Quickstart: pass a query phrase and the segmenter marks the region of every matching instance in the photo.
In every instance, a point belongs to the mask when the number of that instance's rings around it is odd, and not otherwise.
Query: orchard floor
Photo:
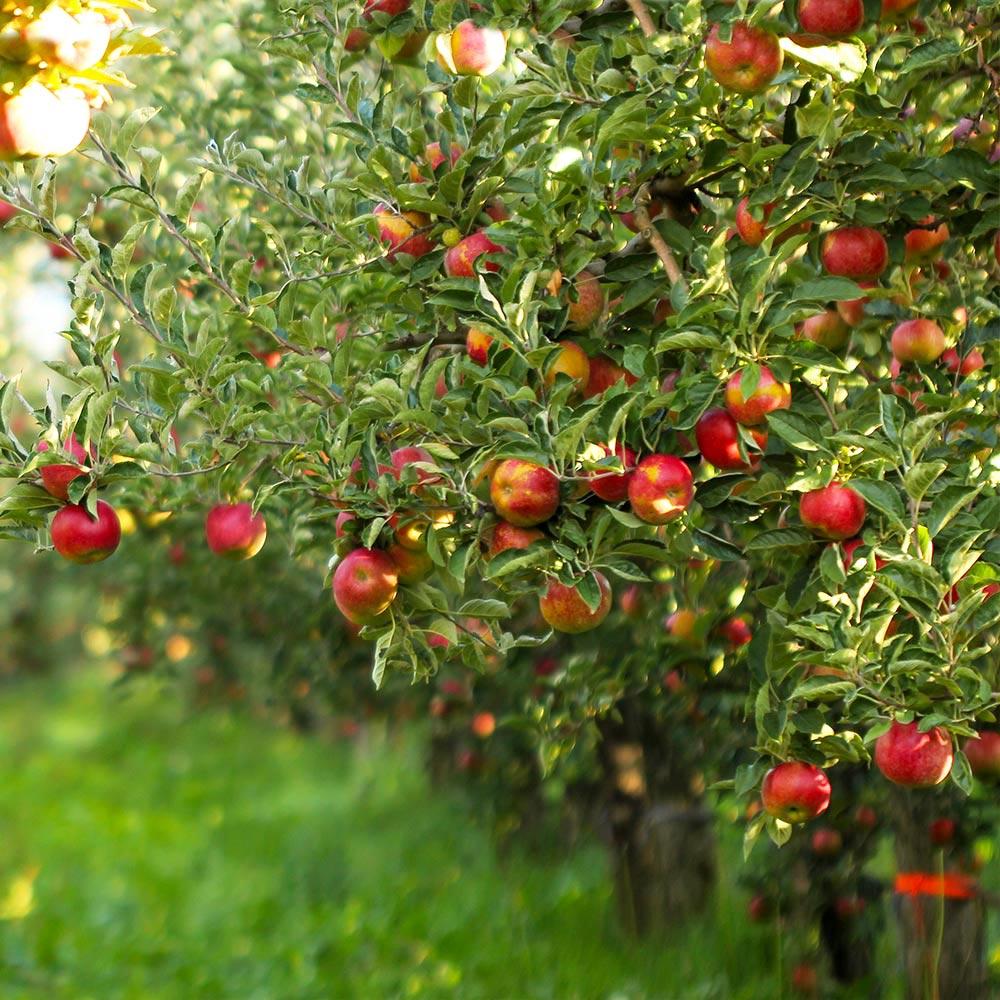
[[[779,957],[773,934],[746,923],[743,896],[730,885],[739,864],[736,831],[724,858],[723,888],[711,919],[662,945],[637,947],[618,936],[602,852],[594,845],[548,862],[515,855],[500,864],[487,834],[459,796],[429,795],[416,746],[370,741],[365,750],[296,736],[242,713],[215,710],[193,713],[152,685],[124,694],[90,673],[68,682],[28,682],[0,691],[0,960],[0,996],[6,1000],[305,1000],[457,997],[463,1000],[652,1000],[765,1000],[779,996]]]

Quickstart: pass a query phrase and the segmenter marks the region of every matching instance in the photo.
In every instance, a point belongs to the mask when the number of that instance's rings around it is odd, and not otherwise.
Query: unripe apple
[[[586,330],[600,319],[605,307],[605,294],[597,276],[590,272],[584,271],[574,279],[568,303],[567,323],[576,330]]]
[[[499,517],[518,527],[532,527],[551,518],[557,510],[560,501],[558,477],[549,469],[526,460],[516,459],[506,459],[499,464],[493,474],[490,487],[490,494],[493,505]]]
[[[931,822],[928,827],[929,838],[934,846],[942,847],[951,843],[954,839],[957,828],[957,824],[953,819],[947,818],[938,818]]]
[[[338,564],[334,574],[332,587],[335,604],[348,621],[360,625],[372,623],[388,609],[396,597],[398,584],[398,570],[396,564],[389,555],[382,551],[357,547]]]
[[[740,455],[740,436],[737,423],[725,409],[715,407],[705,412],[696,424],[695,433],[698,448],[705,460],[720,470],[750,470],[760,463],[760,454],[752,451],[748,454],[749,462]],[[768,436],[766,431],[750,428],[749,432],[760,449],[766,448]]]
[[[598,355],[589,359],[590,373],[587,383],[582,393],[584,398],[589,399],[599,395],[620,381],[624,381],[626,385],[631,386],[637,381],[636,377],[603,355]]]
[[[466,349],[468,357],[475,363],[483,367],[487,366],[489,349],[495,340],[492,335],[474,328],[469,328],[466,337]]]
[[[449,156],[445,155],[439,142],[432,142],[425,147],[423,159],[433,174],[437,171],[438,167],[449,161],[452,167],[463,153],[462,147],[454,143],[449,144]],[[418,164],[415,162],[410,164],[409,171],[410,178],[415,184],[427,179],[422,174]]]
[[[552,579],[539,600],[539,608],[544,619],[555,631],[574,634],[589,631],[599,626],[608,615],[612,604],[612,594],[610,586],[605,576],[599,572],[594,571],[591,575],[596,580],[600,593],[600,602],[595,610],[591,610],[580,595],[577,587],[560,583],[557,579]]]
[[[752,639],[752,632],[749,626],[742,618],[737,617],[733,617],[724,622],[720,627],[720,632],[729,644],[735,647],[740,647],[749,643]]]
[[[986,364],[982,354],[977,348],[973,348],[960,358],[956,348],[949,348],[943,352],[940,359],[951,373],[966,376],[982,369]]]
[[[802,823],[823,813],[829,806],[831,791],[829,779],[823,770],[815,765],[797,761],[780,763],[769,771],[763,781],[761,797],[764,809],[771,815],[791,824]]]
[[[825,827],[813,832],[811,839],[811,849],[816,856],[829,858],[838,855],[843,848],[843,839],[841,834],[833,828]]]
[[[99,500],[96,505],[96,517],[92,517],[85,507],[78,505],[68,505],[60,509],[53,518],[50,529],[51,539],[54,549],[67,560],[82,564],[99,562],[109,557],[118,547],[121,537],[121,526],[115,510],[106,502]]]
[[[885,240],[877,230],[867,227],[849,226],[836,229],[824,236],[821,248],[821,257],[823,265],[828,274],[856,280],[875,280],[888,266],[888,247]]]
[[[396,565],[399,582],[408,585],[416,584],[427,578],[433,569],[433,562],[426,551],[406,547],[395,541],[387,547],[386,553]]]
[[[90,120],[90,108],[82,92],[75,88],[67,87],[54,91],[33,81],[12,96],[0,96],[0,160],[15,160],[29,157],[65,155],[77,148],[86,136]]]
[[[799,512],[803,524],[816,536],[838,541],[851,538],[860,532],[866,518],[866,504],[862,496],[849,487],[837,484],[804,493],[800,499]]]
[[[612,450],[607,444],[598,445],[605,457],[616,456],[625,472],[619,473],[610,471],[605,467],[591,470],[588,474],[591,491],[600,498],[608,502],[617,503],[626,499],[628,495],[628,487],[637,462],[637,454],[619,441]]]
[[[799,24],[805,32],[830,38],[841,38],[857,33],[864,21],[864,5],[862,0],[799,0],[797,8]]]
[[[539,529],[519,527],[501,520],[494,526],[490,535],[488,550],[490,556],[495,556],[504,551],[511,549],[524,550],[537,541],[543,540],[545,536]]]
[[[396,213],[388,205],[380,204],[373,211],[378,220],[379,239],[390,248],[386,256],[387,261],[394,262],[398,254],[405,254],[418,259],[436,249],[436,242],[425,233],[418,231],[428,228],[431,223],[429,216],[419,212]]]
[[[206,539],[210,549],[216,554],[237,560],[250,559],[260,551],[266,539],[267,529],[264,517],[259,513],[254,515],[250,504],[244,502],[236,504],[219,504],[212,508],[206,517],[205,528]]]
[[[920,732],[916,721],[904,724],[894,720],[889,729],[876,740],[874,757],[876,765],[885,777],[891,781],[904,787],[915,788],[928,788],[941,783],[951,771],[953,756],[951,736],[937,725],[926,732]]]
[[[647,523],[661,525],[677,519],[690,505],[694,495],[693,477],[689,468],[682,460],[673,455],[655,454],[643,458],[637,465],[628,485],[628,497],[632,513]]]
[[[481,739],[487,739],[492,735],[496,727],[496,723],[494,715],[489,712],[479,712],[473,716],[470,727],[474,735]]]
[[[978,778],[985,781],[995,781],[1000,780],[1000,732],[989,730],[982,730],[977,736],[968,740],[965,745],[964,750],[973,774]]]
[[[777,381],[768,367],[760,366],[758,382],[756,387],[747,398],[742,391],[743,372],[736,372],[727,382],[725,393],[725,405],[729,413],[739,424],[754,425],[764,422],[768,413],[781,409],[789,409],[791,402],[791,391],[789,385]]]
[[[891,335],[891,347],[894,357],[902,364],[913,362],[924,364],[936,361],[942,354],[945,348],[944,334],[937,324],[928,319],[911,319],[898,324]]]
[[[570,340],[562,340],[557,342],[558,349],[552,361],[548,363],[545,371],[544,380],[546,385],[551,387],[555,382],[558,375],[562,374],[567,376],[576,382],[578,390],[582,391],[586,386],[589,379],[589,360],[586,354],[580,346]]]
[[[730,43],[720,40],[720,25],[712,25],[705,46],[705,64],[712,76],[725,88],[742,94],[751,95],[763,92],[782,68],[783,57],[778,38],[773,32],[740,21],[733,24]]]
[[[928,263],[939,255],[942,247],[950,237],[949,229],[946,223],[941,223],[934,228],[918,228],[908,231],[904,237],[904,255],[906,263]],[[933,226],[937,221],[932,215],[921,220],[921,226]]]
[[[64,444],[64,451],[72,457],[75,464],[55,464],[41,466],[39,471],[43,487],[51,496],[64,501],[68,500],[68,487],[72,481],[87,474],[84,466],[88,460],[87,453],[73,433]],[[37,447],[38,452],[48,452],[48,443],[43,441]]]
[[[827,309],[822,312],[809,317],[797,326],[796,333],[799,338],[809,340],[820,345],[831,351],[837,351],[846,345],[850,336],[850,331],[841,315],[839,310]]]
[[[691,609],[681,608],[674,612],[665,619],[664,625],[666,630],[671,637],[679,642],[690,643],[695,640],[695,635],[699,620],[698,614]]]
[[[438,64],[447,72],[460,75],[489,76],[502,66],[506,56],[506,36],[499,29],[478,27],[472,20],[463,20],[451,32],[436,36],[435,45]]]
[[[504,248],[493,242],[484,231],[479,230],[465,237],[454,246],[447,249],[444,256],[444,269],[447,276],[453,278],[469,278],[476,277],[474,263],[481,255],[501,253]],[[501,266],[497,261],[488,260],[482,264],[482,271],[498,272]]]

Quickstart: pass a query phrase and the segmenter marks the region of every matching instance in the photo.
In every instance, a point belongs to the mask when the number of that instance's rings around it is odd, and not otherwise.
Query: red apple
[[[557,342],[558,351],[554,352],[554,357],[546,366],[544,377],[545,384],[550,387],[555,384],[557,376],[561,374],[565,375],[576,382],[578,390],[582,392],[589,380],[590,366],[588,357],[580,346],[570,340],[562,340]]]
[[[826,235],[821,245],[821,260],[828,274],[858,280],[875,280],[888,266],[888,247],[885,240],[877,230],[867,227],[849,226],[836,229]]]
[[[689,468],[682,460],[673,455],[655,454],[643,458],[637,465],[628,485],[628,498],[633,514],[648,523],[660,525],[675,520],[689,507],[694,495],[693,477]]]
[[[799,0],[797,7],[799,24],[805,32],[830,38],[840,38],[855,34],[864,23],[864,5],[862,0]]]
[[[479,230],[462,239],[454,246],[449,248],[444,255],[444,269],[447,276],[454,278],[471,278],[475,276],[474,263],[481,255],[503,253],[503,248],[491,240],[484,231]],[[482,266],[483,271],[496,272],[500,271],[500,263],[490,260],[484,262]]]
[[[984,357],[978,349],[973,348],[960,358],[958,352],[955,348],[949,348],[942,353],[940,359],[951,373],[966,376],[982,369],[985,365]]]
[[[705,64],[711,74],[724,88],[748,95],[762,93],[781,70],[783,57],[778,38],[773,32],[739,21],[732,25],[731,41],[723,42],[720,38],[720,26],[716,24],[711,27],[705,46]]]
[[[730,415],[739,423],[745,425],[755,425],[764,422],[767,414],[779,409],[789,409],[791,402],[791,391],[789,385],[777,381],[768,367],[760,366],[757,385],[749,396],[745,396],[742,387],[744,372],[736,372],[727,382],[725,393],[725,405]]]
[[[449,143],[449,155],[445,155],[439,142],[432,142],[426,146],[423,156],[424,161],[433,173],[437,172],[438,167],[450,160],[450,165],[453,166],[463,152],[462,147],[453,143]],[[409,171],[410,178],[415,184],[427,179],[422,174],[418,164],[415,162],[410,164]]]
[[[772,202],[751,211],[749,205],[750,197],[745,197],[738,203],[735,215],[736,230],[743,242],[750,246],[758,247],[773,230],[767,223],[777,203]],[[774,246],[778,246],[793,236],[808,232],[813,224],[807,221],[786,227],[777,234],[773,242]],[[759,220],[753,216],[755,210],[762,216]]]
[[[760,454],[750,451],[746,460],[740,455],[740,436],[737,423],[725,409],[714,408],[705,412],[696,424],[695,433],[698,448],[705,460],[720,470],[748,470],[760,463]],[[766,446],[768,437],[766,431],[750,429],[750,433],[757,445],[762,451]]]
[[[478,712],[473,716],[470,727],[474,735],[481,739],[487,739],[492,735],[496,727],[496,723],[494,715],[489,712]]]
[[[866,514],[866,502],[856,491],[846,486],[832,484],[826,487],[804,493],[800,499],[799,512],[803,524],[815,535],[833,540],[844,540],[857,535],[863,526]]]
[[[634,233],[638,233],[641,228],[636,220],[635,210],[619,212],[618,216],[623,225]],[[650,220],[655,219],[664,212],[664,206],[662,202],[655,198],[651,198],[646,205],[646,210]],[[622,187],[615,193],[615,200],[631,197],[628,187]]]
[[[942,847],[951,843],[954,839],[957,827],[956,823],[953,819],[947,818],[938,818],[930,823],[928,827],[928,833],[931,841],[935,846]]]
[[[545,537],[539,529],[519,527],[501,520],[494,526],[490,535],[488,550],[490,556],[495,556],[504,551],[511,549],[526,549],[531,545]]]
[[[802,823],[825,812],[829,805],[831,794],[830,783],[824,771],[815,765],[797,761],[783,762],[769,770],[763,781],[761,797],[764,809],[771,815],[791,824]]]
[[[410,212],[396,213],[388,205],[380,204],[374,210],[373,214],[378,218],[379,239],[390,248],[385,257],[387,261],[394,262],[398,254],[405,254],[418,259],[436,249],[436,242],[424,232],[431,224],[429,216],[419,212]]]
[[[856,299],[837,301],[836,306],[836,311],[843,322],[850,327],[858,326],[864,320],[865,307],[870,300],[867,296]],[[857,283],[860,287],[868,288],[875,287],[875,283],[862,281]],[[845,331],[843,343],[846,343],[847,335]]]
[[[332,587],[335,604],[348,621],[360,625],[372,623],[388,609],[396,597],[398,584],[398,568],[392,558],[384,552],[365,548],[357,548],[347,555],[338,565],[334,574]]]
[[[846,345],[850,336],[850,331],[839,309],[827,309],[822,312],[809,317],[798,325],[796,329],[797,336],[803,339],[809,340],[822,346],[831,351],[837,351]]]
[[[917,788],[928,788],[941,783],[950,772],[953,761],[952,737],[944,730],[936,726],[925,732],[920,732],[916,721],[905,724],[893,721],[889,729],[876,740],[874,757],[876,765],[886,778],[904,787]]]
[[[605,576],[596,571],[591,574],[596,581],[600,592],[600,602],[595,610],[591,610],[580,595],[576,586],[562,584],[557,579],[552,579],[539,600],[539,608],[544,619],[555,631],[574,634],[589,631],[599,626],[608,615],[612,604],[612,594],[610,586]]]
[[[529,461],[517,459],[506,459],[499,464],[493,474],[490,489],[491,500],[498,515],[516,527],[532,527],[551,518],[557,510],[560,501],[558,477],[549,469]]]
[[[620,595],[618,602],[619,607],[623,614],[631,618],[638,617],[641,609],[642,601],[642,591],[638,584],[630,584]]]
[[[463,20],[449,33],[438,35],[435,44],[438,64],[447,72],[460,75],[489,76],[502,66],[506,56],[506,39],[503,32],[494,28],[477,26],[472,20]]]
[[[685,608],[680,608],[665,619],[664,626],[671,638],[683,643],[691,643],[695,641],[697,627],[699,620],[699,616],[695,611]]]
[[[818,989],[818,974],[814,966],[807,963],[800,963],[793,968],[791,978],[791,988],[796,993],[807,996],[815,995]]]
[[[862,804],[857,807],[854,816],[854,822],[860,828],[866,830],[871,830],[877,825],[878,819],[876,812],[870,805]]]
[[[740,647],[749,643],[752,639],[752,633],[750,627],[742,618],[737,617],[733,617],[724,622],[720,627],[720,632],[729,644],[735,647]]]
[[[945,350],[944,334],[937,324],[928,319],[913,319],[902,322],[895,327],[891,339],[891,347],[894,357],[902,364],[913,362],[924,364],[936,361]]]
[[[121,537],[121,526],[115,510],[106,502],[99,500],[96,505],[96,517],[92,517],[85,507],[77,505],[67,505],[56,513],[51,523],[50,533],[54,549],[67,560],[82,564],[99,562],[109,557],[118,547]]]
[[[246,560],[256,555],[264,545],[267,532],[266,522],[262,514],[253,514],[251,505],[245,502],[236,504],[219,504],[212,508],[206,517],[205,528],[206,539],[210,549],[216,554],[237,560]]]
[[[51,496],[64,501],[68,500],[68,487],[72,481],[87,474],[84,467],[88,460],[87,453],[74,434],[71,434],[64,445],[64,451],[74,459],[74,464],[55,464],[41,466],[39,471],[43,487]],[[48,443],[39,441],[37,451],[48,452]]]
[[[70,86],[54,91],[34,81],[11,96],[0,96],[0,160],[15,160],[29,157],[65,155],[77,148],[86,136],[90,120],[90,107],[81,91]]]
[[[15,206],[0,198],[0,225],[4,224],[7,222],[17,214],[18,210]]]
[[[600,319],[605,307],[605,294],[597,276],[585,270],[574,279],[568,302],[567,323],[576,330],[586,330]]]
[[[904,237],[904,255],[906,263],[928,263],[939,255],[942,247],[950,237],[949,229],[946,223],[941,223],[936,225],[937,221],[932,215],[921,220],[921,228],[916,228],[907,232]]]
[[[773,907],[770,899],[762,894],[758,894],[751,898],[747,907],[749,919],[753,922],[758,923],[764,922],[770,919],[773,914]]]
[[[426,550],[403,546],[396,541],[387,547],[386,553],[396,565],[399,583],[411,585],[418,583],[427,578],[433,570],[433,562]]]
[[[592,469],[588,474],[591,489],[595,495],[608,502],[617,503],[627,498],[629,483],[636,465],[637,455],[633,450],[618,442],[612,450],[606,443],[599,446],[606,456],[616,455],[625,472],[621,473],[610,472],[607,468]]]
[[[469,328],[466,337],[466,349],[468,357],[475,363],[484,367],[488,365],[488,351],[494,340],[492,335],[474,328]]]
[[[825,827],[814,831],[811,838],[811,848],[813,853],[820,857],[830,858],[838,855],[843,848],[843,839],[841,834],[833,828]]]
[[[394,17],[407,11],[411,5],[411,0],[365,0],[362,16],[367,20],[371,20],[374,13],[381,13],[385,14],[389,17]]]
[[[965,745],[964,750],[973,774],[982,780],[988,780],[995,781],[1000,779],[1000,732],[989,730],[981,730],[977,736],[968,740]]]
[[[344,46],[345,50],[352,53],[365,51],[370,45],[373,37],[367,32],[360,28],[355,28],[348,31],[344,40]]]
[[[590,375],[582,394],[584,398],[589,399],[602,393],[620,381],[624,381],[629,387],[638,380],[623,368],[601,354],[589,359],[589,367]]]

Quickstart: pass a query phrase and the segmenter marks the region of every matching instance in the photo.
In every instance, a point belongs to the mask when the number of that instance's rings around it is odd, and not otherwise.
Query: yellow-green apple
[[[817,856],[829,858],[839,854],[843,846],[843,839],[841,834],[835,829],[828,827],[823,827],[814,831],[810,840],[812,851]]]
[[[911,319],[898,324],[893,331],[891,338],[891,347],[894,357],[902,364],[913,362],[924,364],[936,361],[945,351],[945,341],[943,332],[935,322],[925,319]]]
[[[544,377],[545,384],[550,387],[555,383],[557,376],[561,374],[567,376],[575,381],[580,392],[585,388],[589,379],[590,369],[589,359],[581,347],[572,341],[566,340],[557,341],[558,350],[554,354],[554,358],[547,364]]]
[[[643,521],[660,526],[676,519],[689,507],[694,495],[693,477],[689,468],[682,460],[673,455],[655,454],[644,457],[637,465],[628,485],[628,498],[632,512]]]
[[[50,529],[51,539],[54,549],[67,560],[82,564],[99,562],[109,557],[118,547],[121,537],[121,526],[115,510],[103,500],[98,500],[93,518],[84,506],[70,504],[60,509],[53,518]]]
[[[674,612],[665,619],[664,625],[669,635],[678,642],[689,643],[694,641],[699,619],[698,614],[691,609],[681,608]]]
[[[444,269],[447,276],[454,278],[470,278],[475,276],[474,262],[480,257],[487,254],[491,255],[503,252],[503,248],[497,244],[482,230],[477,231],[465,237],[445,252],[444,261]],[[500,270],[500,263],[488,259],[481,264],[484,271],[496,272]]]
[[[589,377],[582,394],[588,399],[599,395],[620,381],[624,381],[627,386],[631,386],[637,381],[636,377],[603,355],[598,355],[589,359]]]
[[[605,576],[596,570],[591,574],[598,586],[601,598],[596,609],[591,610],[580,595],[576,585],[565,585],[553,578],[539,600],[539,607],[544,620],[556,631],[575,634],[589,631],[599,626],[608,615],[612,604],[612,594],[610,586]]]
[[[37,82],[32,82],[11,96],[0,96],[0,160],[13,160],[31,157],[64,155],[77,148],[86,136],[90,120],[90,107],[81,91],[71,87],[51,90]]]
[[[985,364],[985,360],[981,352],[976,347],[970,350],[960,358],[958,352],[955,348],[949,348],[943,352],[940,359],[947,369],[954,374],[969,375],[981,370]]]
[[[949,229],[946,223],[938,224],[936,219],[932,216],[928,216],[920,221],[921,228],[916,228],[907,232],[904,237],[904,254],[906,263],[928,263],[939,255],[942,247],[950,237]]]
[[[806,492],[800,499],[799,512],[802,523],[814,534],[827,539],[840,541],[851,538],[860,532],[866,516],[866,504],[862,496],[850,487],[834,483],[822,488]]]
[[[711,27],[705,46],[705,63],[712,76],[725,88],[742,94],[751,95],[763,92],[782,68],[783,57],[778,38],[773,32],[739,21],[732,25],[731,40],[727,42],[721,41],[719,24]]]
[[[862,0],[798,0],[797,11],[799,24],[805,32],[830,38],[841,38],[857,33],[864,21],[864,5]]]
[[[809,317],[797,325],[796,332],[799,338],[809,340],[832,351],[838,350],[845,346],[850,336],[850,330],[838,310],[828,309]]]
[[[973,774],[979,779],[994,781],[1000,780],[1000,732],[989,730],[981,730],[977,736],[968,740],[964,746],[964,750]]]
[[[789,409],[791,402],[791,390],[788,384],[777,381],[768,366],[760,366],[757,385],[749,396],[744,395],[742,387],[744,372],[738,372],[731,376],[727,383],[724,396],[726,408],[731,416],[739,423],[745,425],[755,425],[764,422],[768,413],[781,409]]]
[[[492,335],[483,331],[470,327],[467,332],[466,339],[466,349],[468,357],[475,363],[485,367],[488,362],[488,351],[494,340]]]
[[[479,26],[469,19],[460,22],[450,33],[443,33],[436,38],[435,45],[438,64],[447,72],[459,75],[487,76],[497,71],[506,59],[506,38],[503,32],[494,28]]]
[[[625,500],[628,495],[628,487],[637,462],[637,454],[619,441],[612,450],[606,443],[596,446],[601,453],[600,458],[607,458],[613,455],[619,460],[615,465],[625,470],[621,472],[613,471],[606,466],[591,470],[588,474],[590,488],[595,495],[608,502],[615,503]]]
[[[404,584],[413,584],[421,582],[429,576],[433,568],[433,562],[425,550],[406,547],[394,541],[387,547],[386,552],[395,564],[397,568],[398,581]]]
[[[930,823],[928,827],[929,840],[936,846],[941,847],[948,845],[953,841],[956,833],[957,825],[953,819],[947,818],[938,818]]]
[[[777,765],[766,773],[762,786],[761,796],[763,807],[768,814],[791,824],[802,823],[825,812],[829,805],[831,796],[831,787],[828,777],[819,766],[799,761],[789,761]]]
[[[734,647],[740,647],[749,643],[752,639],[752,633],[750,627],[744,619],[737,617],[731,617],[720,626],[720,632],[727,642]]]
[[[724,408],[713,408],[705,412],[696,423],[695,433],[698,449],[706,461],[720,470],[750,470],[760,463],[761,453],[754,451],[749,452],[746,460],[740,453],[741,438],[737,422]],[[768,437],[767,432],[756,428],[746,428],[761,452],[766,448]]]
[[[27,24],[22,32],[22,39],[31,52],[50,64],[60,64],[66,68],[80,72],[93,68],[104,56],[111,41],[111,25],[99,14],[92,11],[81,11],[73,16],[59,6],[51,5]]]
[[[587,329],[600,319],[605,307],[605,294],[597,276],[590,272],[584,271],[574,279],[569,295],[567,321],[570,326],[579,330]]]
[[[486,739],[490,737],[495,730],[496,726],[495,718],[493,714],[489,712],[478,712],[473,716],[470,727],[474,735],[481,739]]]
[[[396,598],[399,578],[397,565],[391,557],[383,551],[364,548],[357,548],[347,555],[338,565],[334,573],[332,588],[335,602],[341,612],[349,621],[359,625],[370,624],[379,618],[389,607]]]
[[[398,254],[405,254],[416,259],[433,251],[437,243],[424,231],[432,224],[429,216],[419,212],[409,212],[397,213],[385,204],[379,204],[374,210],[374,214],[378,220],[379,239],[390,248],[385,258],[390,262],[394,262]]]
[[[551,518],[558,508],[560,500],[558,477],[549,469],[530,461],[519,459],[505,459],[498,465],[493,474],[490,486],[490,494],[493,505],[499,517],[518,527],[533,527]]]
[[[452,167],[464,151],[462,147],[454,143],[449,144],[449,156],[445,155],[439,142],[432,142],[425,147],[423,159],[433,174],[437,171],[438,167],[450,160]],[[419,164],[415,162],[410,164],[409,171],[410,179],[416,184],[426,179],[421,172]]]
[[[525,549],[537,541],[544,539],[544,535],[539,529],[520,527],[501,520],[493,528],[489,536],[488,551],[490,556],[495,556],[504,551],[511,549]]]
[[[212,552],[235,560],[248,560],[260,551],[266,540],[267,529],[264,517],[259,513],[254,515],[250,503],[243,502],[235,504],[219,504],[210,509],[205,522],[205,534],[208,545]]]
[[[876,765],[885,777],[896,784],[910,788],[927,788],[940,784],[951,771],[953,760],[952,740],[949,733],[936,725],[925,732],[920,732],[918,722],[902,723],[894,720],[887,731],[876,740],[874,757]]]
[[[88,460],[87,453],[74,434],[71,434],[64,445],[64,452],[73,458],[73,464],[61,463],[41,466],[40,475],[44,489],[52,496],[63,501],[68,500],[68,487],[72,481],[87,474],[84,467]],[[49,447],[47,442],[41,441],[36,448],[40,452],[47,452]]]
[[[883,235],[873,228],[860,226],[848,226],[833,230],[824,237],[821,247],[821,260],[828,274],[856,280],[875,280],[888,266],[888,247]]]

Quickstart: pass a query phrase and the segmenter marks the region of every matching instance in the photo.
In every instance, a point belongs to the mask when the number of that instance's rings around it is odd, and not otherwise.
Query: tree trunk
[[[990,994],[986,961],[985,908],[982,898],[952,899],[937,895],[917,895],[901,894],[896,897],[907,1000],[986,1000]],[[948,870],[942,863],[942,851],[932,845],[928,832],[929,821],[927,793],[893,789],[892,806],[897,866],[900,872],[935,875]]]

